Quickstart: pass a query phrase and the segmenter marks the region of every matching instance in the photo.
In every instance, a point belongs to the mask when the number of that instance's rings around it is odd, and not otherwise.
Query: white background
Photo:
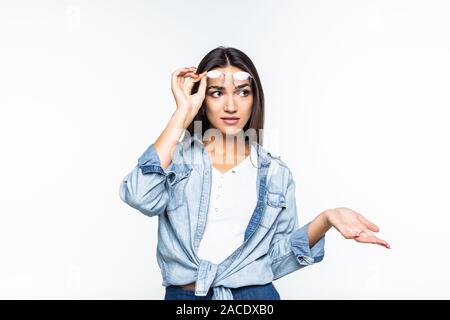
[[[155,257],[157,218],[148,218],[120,201],[118,190],[121,180],[134,166],[141,153],[158,137],[175,108],[170,86],[170,75],[177,68],[197,65],[205,54],[219,45],[237,47],[253,60],[260,74],[266,97],[266,147],[276,153],[290,166],[295,178],[300,222],[304,224],[326,209],[345,206],[360,212],[380,226],[379,236],[391,244],[392,250],[344,239],[335,229],[326,234],[326,258],[320,263],[291,274],[275,282],[283,299],[381,299],[450,298],[450,251],[448,247],[450,155],[449,148],[450,4],[444,1],[140,1],[0,1],[0,134],[1,138],[0,233],[0,298],[163,299],[164,290]]]

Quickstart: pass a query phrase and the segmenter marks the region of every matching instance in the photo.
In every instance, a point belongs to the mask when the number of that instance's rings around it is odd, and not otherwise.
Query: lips
[[[220,119],[229,120],[238,120],[241,118],[237,117],[223,117]]]
[[[230,125],[238,123],[240,119],[239,117],[221,117],[221,118],[226,124],[230,124]]]

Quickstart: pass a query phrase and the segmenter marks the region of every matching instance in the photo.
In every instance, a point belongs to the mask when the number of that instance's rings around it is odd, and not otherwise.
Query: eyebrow
[[[221,86],[216,86],[212,85],[214,86],[209,86],[207,89],[207,90],[212,89],[224,90],[226,88]],[[236,89],[240,89],[248,86],[250,87],[251,86],[247,83],[245,84],[243,84],[236,87]]]

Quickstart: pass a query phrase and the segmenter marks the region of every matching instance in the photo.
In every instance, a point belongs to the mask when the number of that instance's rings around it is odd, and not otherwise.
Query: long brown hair
[[[196,72],[199,74],[216,68],[226,67],[230,65],[237,67],[251,74],[252,78],[250,82],[253,94],[253,101],[252,110],[250,118],[243,129],[244,132],[249,129],[253,129],[255,130],[257,142],[261,145],[263,139],[262,135],[264,126],[264,95],[262,86],[256,69],[253,63],[247,55],[236,48],[220,46],[212,50],[203,58],[199,64]],[[201,121],[202,134],[211,127],[205,112],[206,104],[205,99],[196,116],[188,127],[188,131],[192,137],[194,134],[194,121]],[[191,93],[192,94],[198,92],[199,82],[196,82],[193,87]]]

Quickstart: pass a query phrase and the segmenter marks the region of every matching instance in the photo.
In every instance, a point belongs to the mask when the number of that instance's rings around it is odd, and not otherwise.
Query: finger
[[[360,233],[360,237],[367,238],[372,238],[376,237],[371,231],[366,228]]]
[[[191,79],[195,79],[199,76],[192,72],[188,72],[190,73],[186,73],[183,77],[180,77],[180,84],[183,86],[183,90],[185,90],[187,85],[193,80]]]
[[[351,239],[356,237],[359,236],[360,232],[366,228],[363,225],[359,226],[348,225],[346,226],[338,226],[336,227],[341,234],[347,239]]]
[[[365,224],[368,229],[374,232],[379,232],[379,230],[378,226],[366,219],[365,217],[360,214],[357,215],[357,216],[360,221]]]
[[[362,233],[367,230],[367,228],[364,224],[360,223],[360,224],[355,225],[350,228],[353,237],[359,237],[361,234]]]
[[[206,75],[207,71],[205,71],[201,74],[201,78],[198,92],[203,96],[205,96],[207,83],[207,79]]]
[[[355,238],[356,242],[367,243],[377,244],[383,246],[387,248],[390,248],[390,245],[384,240],[380,239],[373,234],[373,233],[368,230],[365,230],[365,231],[361,233],[359,237]]]
[[[184,80],[184,75],[189,72],[192,72],[192,70],[188,68],[181,68],[179,69],[178,69],[174,72],[173,72],[171,80],[173,88],[174,87],[175,87],[182,84]]]
[[[379,239],[375,237],[369,236],[363,236],[364,233],[360,236],[354,239],[356,241],[362,243],[367,243],[376,244],[384,246],[386,246],[388,245],[386,241]]]
[[[195,82],[199,81],[203,78],[206,78],[206,75],[208,71],[203,71],[203,72],[199,74],[195,73],[198,77],[195,79]]]
[[[199,81],[204,77],[206,76],[207,71],[205,71],[200,74],[193,72],[186,73],[185,77],[183,80],[183,90],[185,94],[190,95],[192,91],[193,84]]]
[[[192,78],[188,77],[190,78],[185,79],[185,81],[183,85],[183,90],[186,95],[191,95],[191,90],[192,88],[194,83]]]
[[[207,72],[205,71],[199,74],[195,73],[196,77],[193,78],[193,81],[194,83],[199,81],[204,77],[205,77]]]
[[[176,70],[172,73],[173,77],[176,77],[181,75],[187,72],[193,72],[195,71],[195,67],[191,67],[191,68],[186,67],[184,68],[180,68]]]
[[[192,71],[190,71],[186,73],[181,77],[186,78],[192,77],[197,78],[199,76],[196,72]]]
[[[204,98],[205,96],[206,87],[207,83],[206,75],[206,71],[202,73],[201,73],[197,79],[193,79],[192,82],[191,80],[187,86],[187,91],[188,89],[189,95],[192,91],[193,84],[200,81],[200,84],[196,93],[196,95],[201,96],[199,97]]]
[[[180,74],[178,77],[178,83],[184,86],[187,82],[187,80],[194,78],[196,78],[198,75],[194,72],[192,71],[188,71],[188,72]]]
[[[190,67],[192,68],[181,68],[176,70],[172,75],[172,79],[178,80],[178,82],[187,74],[185,73],[195,72],[195,67]]]
[[[206,71],[204,72],[203,72],[199,74],[195,73],[193,77],[192,78],[191,77],[192,81],[191,87],[192,87],[194,83],[201,81],[206,75]],[[184,82],[187,83],[187,80]]]
[[[204,77],[205,79],[206,72],[204,72],[202,73],[197,75],[197,77],[193,78],[192,79],[189,83],[188,87],[188,91],[191,92],[192,92],[192,87],[193,87],[195,83],[201,81]],[[199,92],[200,89],[196,91]],[[200,84],[201,86],[201,83]]]

